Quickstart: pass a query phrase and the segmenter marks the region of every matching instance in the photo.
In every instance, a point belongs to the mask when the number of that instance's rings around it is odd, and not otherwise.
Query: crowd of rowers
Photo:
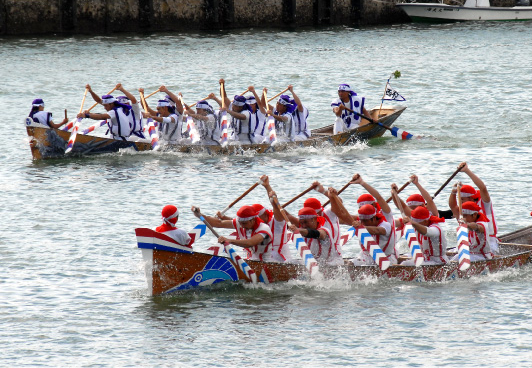
[[[231,101],[223,89],[223,95],[219,99],[213,92],[204,100],[198,101],[195,105],[195,110],[183,102],[182,93],[174,94],[164,84],[158,90],[166,95],[158,101],[155,111],[147,104],[144,112],[138,99],[121,84],[117,84],[115,90],[122,92],[123,96],[102,95],[101,97],[92,90],[91,86],[87,83],[86,88],[96,103],[104,105],[106,113],[93,113],[87,110],[80,113],[76,117],[97,120],[106,120],[108,132],[113,139],[132,140],[148,138],[146,130],[148,119],[154,120],[160,139],[164,142],[175,144],[192,144],[186,122],[187,115],[192,118],[200,138],[199,144],[220,144],[222,137],[222,126],[221,115],[223,111],[229,114],[228,125],[228,140],[234,144],[249,144],[270,143],[269,128],[266,123],[268,115],[275,119],[276,138],[279,142],[307,140],[312,134],[308,124],[309,111],[294,91],[293,85],[289,85],[286,90],[292,95],[280,95],[274,108],[265,98],[266,87],[260,98],[252,85],[248,87],[249,96],[235,95]],[[366,98],[358,96],[348,84],[341,84],[338,88],[338,98],[331,103],[336,119],[334,127],[334,134],[358,127],[362,120],[361,115],[370,116],[364,106]],[[51,113],[44,110],[44,100],[34,99],[29,117],[35,122],[50,128],[59,128],[68,122],[67,117],[60,123],[54,123]],[[218,108],[212,106],[211,101],[217,102]],[[144,90],[138,89],[142,96]],[[220,84],[226,83],[222,78]]]
[[[393,264],[413,265],[413,260],[400,257],[396,245],[400,237],[395,232],[404,229],[405,224],[411,224],[423,253],[425,265],[442,264],[459,259],[457,255],[449,259],[447,252],[447,242],[442,226],[446,219],[439,217],[439,212],[432,198],[419,182],[416,175],[411,176],[411,181],[417,188],[418,192],[411,195],[404,201],[398,196],[392,196],[396,205],[404,215],[395,219],[388,203],[377,190],[356,173],[350,184],[358,184],[368,192],[357,197],[358,211],[354,214],[348,212],[338,195],[338,191],[332,187],[325,190],[319,182],[313,182],[314,189],[329,199],[331,208],[324,208],[318,198],[307,198],[296,216],[286,213],[289,223],[285,221],[280,207],[275,205],[271,211],[260,204],[247,205],[240,208],[233,219],[218,212],[216,216],[203,216],[206,221],[214,227],[236,230],[236,238],[221,236],[218,240],[219,244],[226,242],[245,249],[248,259],[278,262],[293,262],[288,243],[292,232],[301,234],[319,264],[343,265],[340,224],[365,228]],[[453,186],[448,202],[451,213],[447,218],[454,219],[467,226],[469,236],[471,261],[491,259],[499,252],[496,223],[490,196],[484,182],[471,171],[466,163],[461,163],[459,169],[469,177],[477,187],[457,183]],[[169,236],[182,245],[189,245],[191,240],[186,231],[176,228],[179,212],[176,206],[168,205],[162,210],[163,224],[155,230]],[[375,263],[368,250],[363,247],[359,256],[351,260],[356,265],[370,265]],[[260,179],[272,203],[276,194],[271,188],[268,177],[264,175]],[[460,194],[462,214],[461,218],[457,197],[458,190]],[[397,194],[398,187],[392,183],[392,193]],[[199,208],[193,206],[194,213],[199,216]]]

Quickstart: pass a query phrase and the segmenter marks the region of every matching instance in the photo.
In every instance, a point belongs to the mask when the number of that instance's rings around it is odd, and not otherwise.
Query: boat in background
[[[138,246],[142,251],[149,292],[153,295],[167,294],[178,291],[208,286],[222,282],[250,282],[248,278],[238,266],[228,257],[194,251],[191,247],[184,247],[165,235],[146,228],[136,228],[136,233]],[[500,238],[500,255],[490,260],[472,262],[470,268],[460,272],[458,262],[449,262],[443,265],[411,266],[393,265],[383,272],[377,265],[356,266],[347,258],[343,266],[320,266],[320,270],[325,278],[331,279],[349,277],[352,281],[371,277],[376,278],[392,279],[400,281],[419,281],[436,282],[459,278],[467,278],[476,275],[499,271],[506,268],[522,266],[531,261],[532,249],[532,226],[505,235]],[[282,263],[245,260],[250,268],[260,277],[260,281],[266,284],[297,279],[308,280],[310,276],[303,263]],[[196,239],[197,233],[190,233],[191,239]],[[206,233],[204,227],[201,232]]]
[[[532,19],[532,6],[496,7],[491,7],[489,0],[466,0],[463,5],[449,5],[440,0],[440,3],[399,3],[395,5],[402,9],[415,22],[433,23],[463,21],[523,21]],[[524,5],[530,5],[528,0],[524,1],[520,3]]]
[[[264,143],[256,144],[230,145],[223,147],[218,144],[171,144],[164,144],[161,150],[186,153],[200,153],[204,152],[214,155],[227,155],[240,154],[244,151],[252,151],[259,153],[279,152],[301,147],[318,147],[324,144],[331,144],[335,146],[342,146],[353,144],[358,141],[363,141],[382,136],[407,107],[403,106],[383,106],[382,108],[376,107],[369,111],[372,119],[382,124],[370,123],[367,119],[362,119],[362,125],[355,129],[337,134],[333,134],[333,124],[312,130],[311,137],[305,141],[281,142],[274,145]],[[66,156],[65,152],[71,133],[60,129],[50,129],[27,118],[26,123],[27,133],[30,138],[30,144],[32,155],[34,160],[79,156],[117,152],[121,149],[131,148],[137,151],[147,151],[152,150],[150,140],[132,137],[128,140],[117,140],[110,138],[78,133],[76,141],[71,152]]]

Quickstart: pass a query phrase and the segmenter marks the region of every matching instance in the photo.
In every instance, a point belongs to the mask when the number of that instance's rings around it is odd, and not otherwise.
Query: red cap
[[[421,222],[427,220],[429,220],[431,216],[429,210],[423,206],[419,206],[411,212],[411,219],[416,222]]]
[[[247,206],[242,206],[237,212],[237,219],[239,222],[243,222],[248,221],[256,217],[257,217],[258,213],[257,212],[253,206],[245,205]]]
[[[258,216],[261,216],[266,210],[266,209],[263,205],[259,204],[253,204],[252,206],[257,213]]]
[[[360,195],[357,200],[357,201],[359,208],[365,205],[375,203],[376,201],[374,197],[368,193],[367,193]]]
[[[301,209],[300,209],[298,213],[299,218],[302,219],[306,219],[313,218],[317,217],[317,213],[316,210],[310,207],[305,207]]]
[[[407,198],[406,203],[409,206],[415,206],[413,205],[419,206],[423,205],[426,203],[422,195],[418,194],[412,194]]]
[[[320,211],[322,210],[322,206],[320,201],[318,199],[314,198],[309,198],[304,201],[304,207],[307,207],[315,209],[316,211]]]
[[[464,202],[462,206],[462,212],[465,214],[471,214],[478,213],[481,209],[478,205],[473,202]]]
[[[358,211],[360,220],[361,219],[369,219],[373,218],[376,214],[377,213],[376,209],[373,205],[369,204],[364,204],[366,205],[361,206]]]
[[[173,225],[177,222],[177,218],[179,214],[179,212],[176,206],[172,205],[165,205],[167,206],[163,207],[162,212],[161,212],[164,222],[166,222]]]
[[[460,188],[461,196],[462,197],[471,197],[474,199],[479,199],[480,197],[480,192],[474,189],[472,186],[468,185],[464,185]]]

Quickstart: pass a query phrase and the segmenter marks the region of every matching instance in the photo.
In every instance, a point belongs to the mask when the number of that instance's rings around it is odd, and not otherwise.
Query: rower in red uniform
[[[258,212],[259,218],[270,227],[272,234],[272,239],[271,260],[273,261],[282,262],[291,261],[292,257],[288,246],[286,246],[290,238],[286,222],[277,206],[273,206],[273,211],[267,209],[263,206],[259,204],[254,204],[253,206]],[[277,194],[272,189],[269,182],[269,178],[266,174],[260,177],[260,179],[267,192],[269,199],[270,199]]]
[[[359,208],[358,212],[360,220],[353,222],[353,227],[364,226],[378,244],[381,249],[389,259],[392,264],[397,264],[397,251],[395,247],[396,240],[395,229],[395,222],[391,209],[386,201],[377,190],[363,180],[361,176],[356,174],[356,179],[351,182],[354,184],[358,184],[368,191],[368,193],[361,195],[357,201]],[[374,264],[373,258],[368,253],[363,251],[362,258],[358,260],[363,264]]]
[[[481,207],[471,201],[462,204],[463,219],[468,229],[468,237],[470,244],[470,258],[472,262],[475,261],[487,260],[492,259],[494,255],[490,247],[489,240],[489,220],[482,211]],[[458,254],[451,260],[456,261],[458,260]],[[457,211],[454,216],[458,218],[459,215]]]
[[[419,205],[407,215],[403,219],[405,223],[410,223],[414,229],[424,257],[423,265],[433,265],[446,263],[449,261],[447,255],[446,255],[447,243],[445,236],[440,224],[446,221],[445,219],[433,216],[425,206]],[[414,265],[414,260],[411,259],[401,263],[403,265]]]
[[[181,229],[178,229],[176,225],[178,220],[179,212],[176,206],[172,205],[166,205],[162,210],[163,224],[154,230],[170,237],[180,244],[185,246],[189,245],[191,239],[187,232]]]
[[[237,217],[230,220],[221,219],[214,217],[204,215],[205,220],[214,227],[232,229],[236,230],[236,240],[222,236],[218,237],[218,242],[222,243],[226,242],[244,248],[247,254],[247,259],[266,261],[270,260],[271,252],[271,244],[273,236],[271,230],[268,225],[263,222],[258,216],[258,212],[251,206],[242,206],[237,212]],[[193,212],[197,215],[198,212],[194,211],[197,207],[192,207]]]
[[[318,215],[315,209],[308,207],[304,207],[298,211],[298,216],[297,227],[293,222],[289,227],[292,232],[299,232],[304,239],[313,255],[319,264],[324,265],[343,265],[344,263],[338,243],[335,239],[332,229],[324,217]]]
[[[469,169],[467,163],[463,162],[458,166],[461,167],[461,171],[467,174],[478,188],[476,191],[472,186],[466,185],[461,186],[461,190],[462,204],[471,201],[478,205],[481,209],[481,211],[486,217],[489,220],[488,239],[491,251],[498,255],[499,251],[499,242],[497,238],[497,224],[490,195],[484,182]],[[455,217],[458,212],[457,197],[456,199],[457,189],[455,185],[449,198],[449,206],[455,215]]]

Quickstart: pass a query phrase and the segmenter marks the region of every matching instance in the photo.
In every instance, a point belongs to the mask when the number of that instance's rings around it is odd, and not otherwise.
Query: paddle
[[[158,150],[159,146],[159,140],[157,131],[154,124],[153,119],[149,118],[147,120],[148,125],[148,129],[149,135],[151,139],[151,146],[154,151]],[[143,92],[139,92],[140,94],[141,102],[145,111],[148,112],[148,109],[146,101]]]
[[[402,186],[398,189],[396,193],[398,194],[404,190],[411,182],[411,180],[408,181]],[[393,196],[390,196],[386,201],[388,204],[393,198]]]
[[[95,130],[95,129],[100,127],[106,125],[107,121],[105,120],[98,122],[94,124],[88,128],[82,131],[82,132],[80,133],[85,135]]]
[[[160,92],[160,88],[158,88],[158,89],[146,96],[145,95],[145,99],[149,98],[155,94],[159,92]]]
[[[415,266],[418,267],[423,263],[424,259],[423,254],[414,229],[412,225],[404,225],[409,227],[405,231],[405,238],[407,241],[410,250],[411,256],[414,261]],[[404,209],[400,200],[398,196],[398,192],[394,189],[392,189],[392,195],[397,203],[398,208],[402,216],[405,217]],[[409,181],[407,184],[411,182]]]
[[[347,107],[345,107],[346,110],[351,112],[367,120],[372,124],[376,124],[390,131],[392,135],[403,140],[408,140],[413,138],[414,136],[411,134],[396,127],[391,128],[385,125],[378,121],[376,121],[371,118],[357,112]],[[415,138],[420,138],[419,136]]]
[[[457,187],[457,196],[459,216],[459,226],[457,229],[457,243],[459,259],[458,261],[459,265],[459,270],[464,271],[469,268],[471,263],[470,258],[470,245],[467,226],[464,222],[462,209],[461,188],[460,183]]]
[[[436,192],[432,197],[433,200],[446,186],[461,170],[464,167],[462,166],[464,165],[460,164],[456,171],[448,178],[445,182]]]
[[[284,208],[288,206],[289,204],[293,203],[293,202],[309,192],[315,188],[314,184],[313,186],[312,184],[311,186],[293,198],[284,204],[283,203],[282,208]]]
[[[231,203],[222,211],[221,210],[221,215],[223,215],[231,208],[242,199],[246,196],[259,185],[263,184],[262,183],[262,181],[260,180],[255,183],[241,195]]]
[[[293,241],[297,250],[304,262],[304,264],[311,277],[315,276],[320,275],[319,267],[318,264],[310,250],[310,249],[299,232],[293,234]],[[280,212],[284,219],[287,224],[291,224],[285,211],[280,205],[276,194],[270,198],[272,205],[276,206]]]
[[[244,274],[248,280],[254,284],[258,283],[257,282],[257,277],[255,271],[249,267],[249,266],[236,252],[227,241],[223,244],[225,249],[225,250],[229,255],[234,267],[238,267]],[[212,226],[206,220],[198,208],[194,207],[192,209],[195,215],[210,229],[214,236],[218,239],[220,236]]]
[[[269,99],[265,99],[265,101],[269,102],[280,96],[282,94],[289,90],[289,88],[287,88],[285,89],[279,93]]]
[[[267,118],[266,123],[265,123],[268,129],[269,139],[270,137],[270,143],[272,146],[278,143],[276,135],[275,122],[273,115],[269,113],[269,109],[268,107],[266,114]],[[264,101],[267,101],[267,93],[264,89],[263,91],[263,95]]]
[[[347,187],[349,187],[352,182],[353,181],[357,179],[358,179],[359,175],[360,174],[356,174],[351,180],[340,189],[337,193],[337,195],[341,194]],[[323,208],[329,204],[330,202],[330,200],[327,200],[322,206]]]
[[[66,151],[65,149],[65,154],[67,154],[71,152],[73,148],[77,135],[78,130],[82,120],[82,118],[77,118],[75,124],[68,141]],[[80,108],[79,113],[83,112],[84,103],[88,92],[88,88],[85,88],[85,90]],[[66,114],[66,109],[65,111],[65,116]]]
[[[221,116],[221,146],[225,148],[228,144],[228,124],[227,115],[226,111],[222,111]],[[222,109],[225,109],[225,98],[226,96],[224,86],[224,82],[220,82],[220,93],[222,105]]]

